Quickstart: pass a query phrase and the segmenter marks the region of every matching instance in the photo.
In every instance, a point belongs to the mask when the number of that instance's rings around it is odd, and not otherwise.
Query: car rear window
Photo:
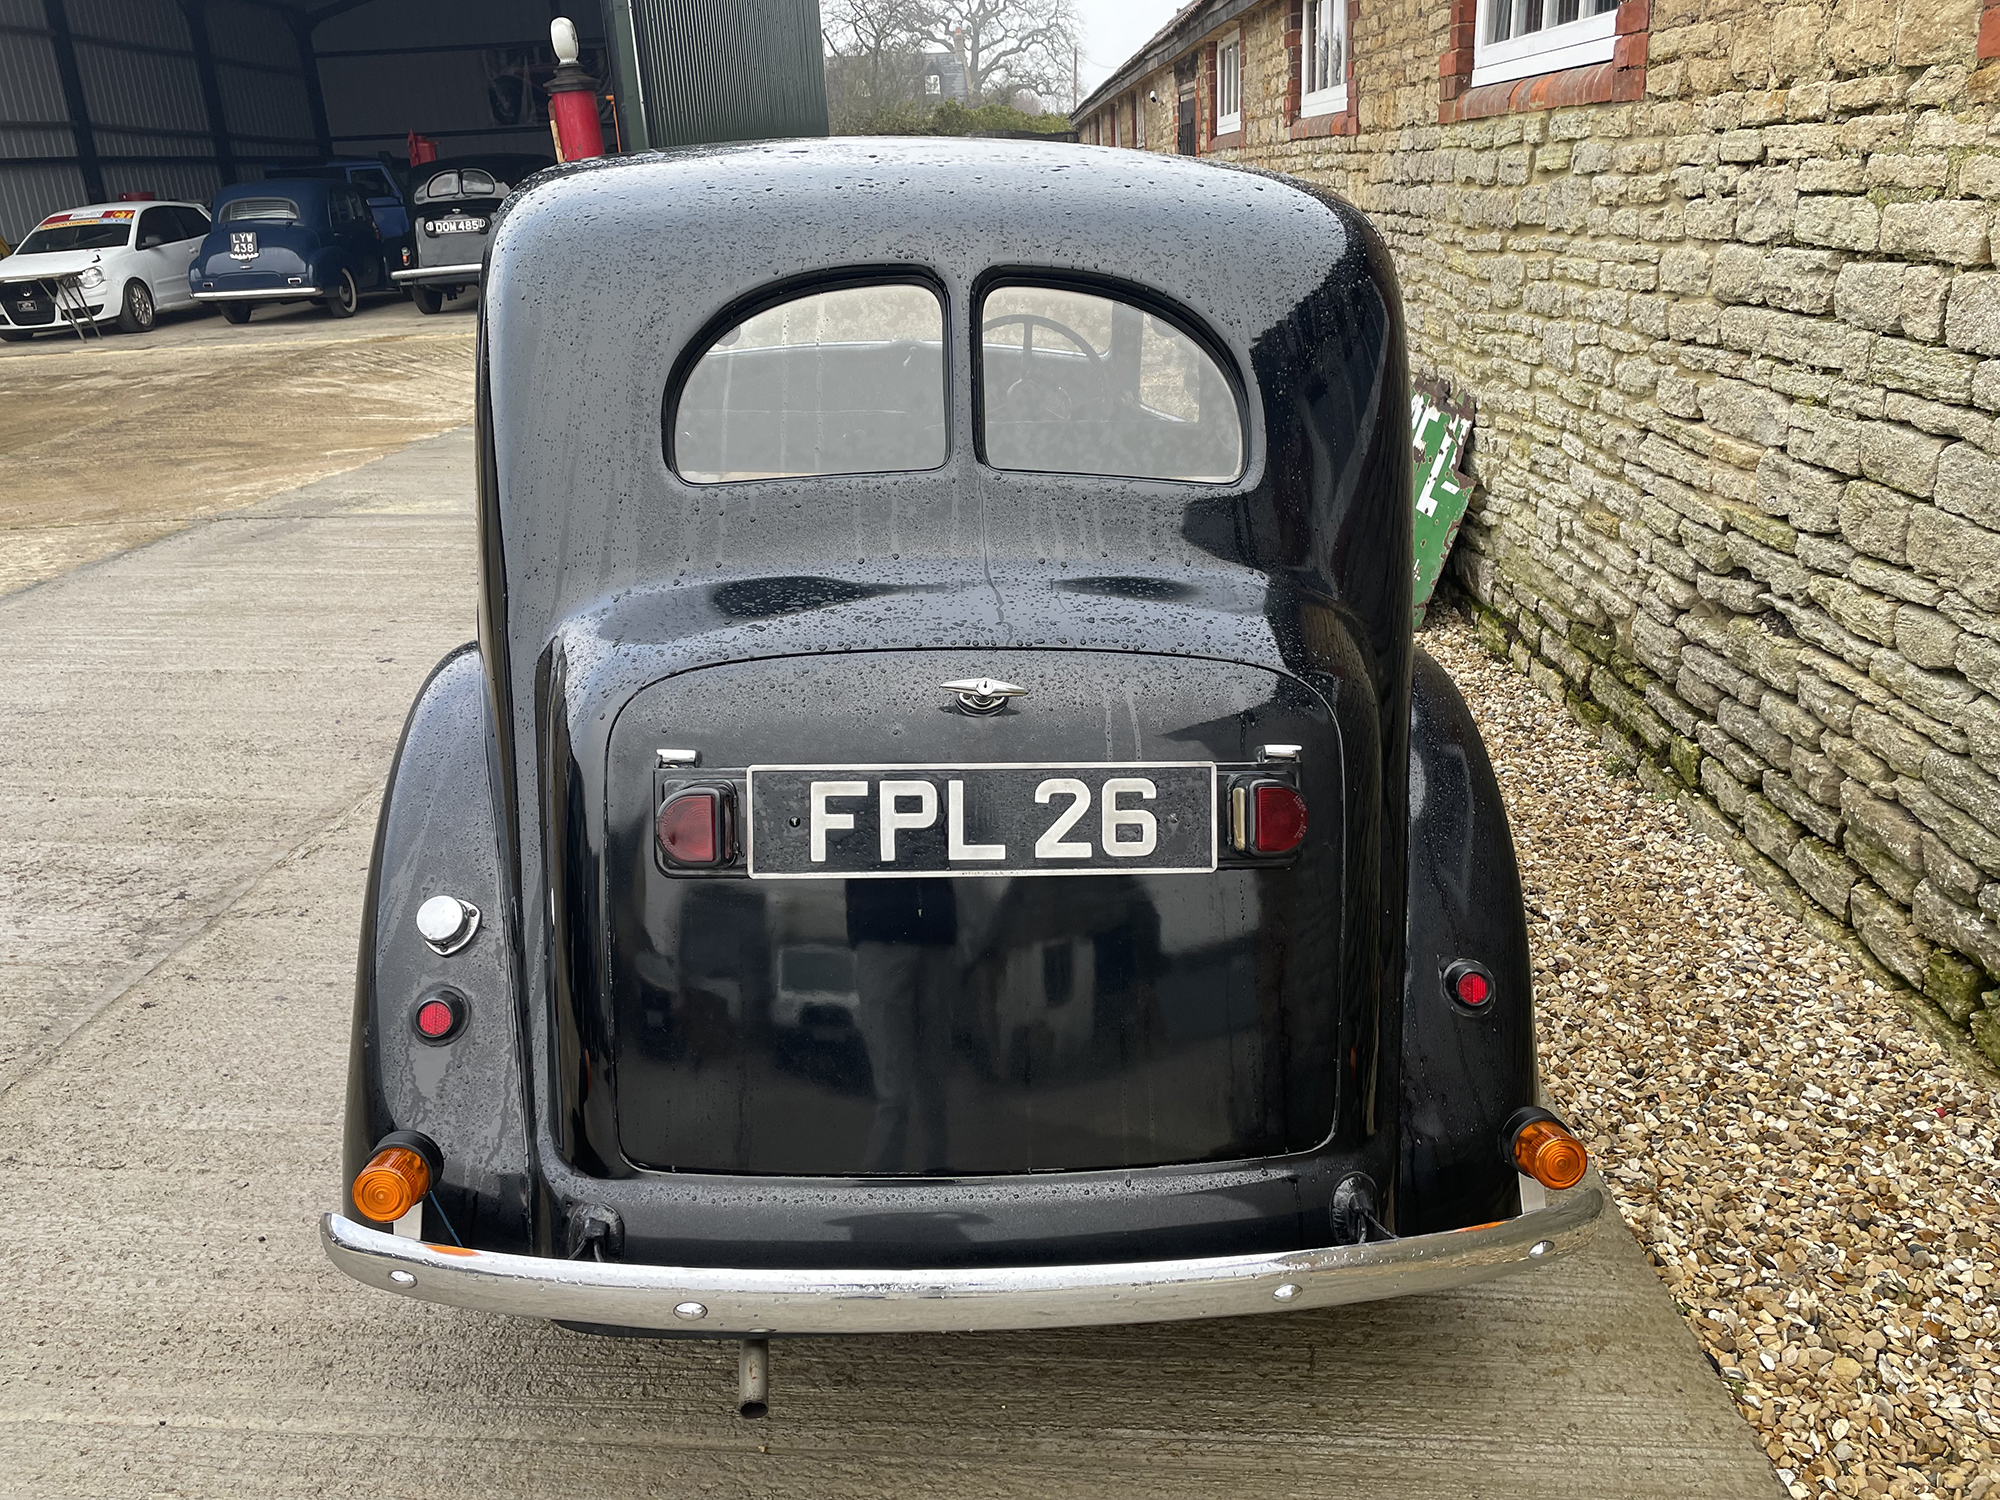
[[[1238,391],[1216,358],[1192,332],[1157,311],[1115,297],[1047,285],[1003,285],[986,294],[980,314],[980,413],[985,461],[999,469],[1220,483],[1232,482],[1243,473],[1245,449]]]
[[[680,386],[670,425],[672,463],[683,479],[701,484],[804,476],[919,471],[942,466],[947,450],[943,304],[935,291],[922,283],[898,282],[846,286],[810,293],[764,308],[726,330],[705,349]]]
[[[289,198],[275,197],[247,197],[231,201],[221,208],[219,216],[220,222],[266,221],[271,222],[300,222],[301,214],[297,203]]]
[[[419,196],[432,199],[457,196],[460,192],[460,175],[456,170],[437,173],[425,184]]]

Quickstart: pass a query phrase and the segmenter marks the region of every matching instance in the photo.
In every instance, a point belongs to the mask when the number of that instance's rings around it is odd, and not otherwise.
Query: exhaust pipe
[[[761,1419],[768,1415],[769,1357],[769,1340],[764,1338],[746,1338],[741,1343],[739,1353],[739,1391],[738,1414],[743,1419]]]

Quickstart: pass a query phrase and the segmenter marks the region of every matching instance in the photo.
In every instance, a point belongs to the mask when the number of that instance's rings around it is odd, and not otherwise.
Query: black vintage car
[[[409,239],[399,252],[401,264],[391,273],[394,281],[407,287],[422,313],[440,312],[446,301],[478,285],[493,220],[512,189],[554,162],[550,159],[521,154],[489,154],[434,161],[414,171],[408,195]]]
[[[592,1330],[743,1338],[744,1410],[760,1412],[768,1335],[1042,1327],[1294,1310],[1449,1286],[1544,1262],[1584,1241],[1603,1207],[1574,1136],[1538,1103],[1528,942],[1506,815],[1475,725],[1443,670],[1412,646],[1410,381],[1391,259],[1359,212],[1307,186],[1267,175],[1096,148],[871,141],[758,144],[556,169],[511,199],[494,230],[478,372],[479,638],[438,666],[409,717],[380,820],[360,956],[345,1155],[352,1202],[322,1221],[333,1261],[371,1287]]]

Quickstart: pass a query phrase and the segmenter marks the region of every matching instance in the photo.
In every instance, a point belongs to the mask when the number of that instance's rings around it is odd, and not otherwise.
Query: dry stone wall
[[[1738,0],[1655,0],[1645,99],[1439,125],[1438,65],[1450,24],[1446,0],[1355,0],[1353,29],[1359,134],[1294,142],[1285,116],[1287,5],[1275,0],[1245,20],[1246,141],[1225,155],[1323,182],[1368,212],[1396,251],[1417,371],[1447,377],[1477,400],[1476,497],[1454,563],[1487,640],[1689,807],[1693,817],[1799,913],[1849,934],[2000,1061],[2000,272],[1993,269],[2000,176],[2000,63],[1977,64],[1980,0],[1844,0],[1773,8]],[[1172,149],[1172,67],[1146,82],[1149,144]]]

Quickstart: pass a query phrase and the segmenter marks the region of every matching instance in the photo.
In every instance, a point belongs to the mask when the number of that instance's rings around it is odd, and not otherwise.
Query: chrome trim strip
[[[1600,1189],[1586,1186],[1541,1209],[1494,1225],[1367,1245],[1278,1253],[1134,1263],[929,1270],[791,1270],[690,1268],[578,1261],[442,1247],[395,1236],[330,1213],[321,1220],[322,1247],[340,1270],[371,1287],[460,1308],[611,1326],[707,1333],[863,1334],[1045,1328],[1206,1318],[1322,1307],[1446,1289],[1546,1263],[1587,1244],[1606,1205]]]
[[[314,298],[326,295],[318,287],[295,287],[223,291],[192,291],[191,296],[198,301],[254,300],[258,299],[299,300]]]
[[[392,271],[391,279],[400,282],[409,282],[427,278],[457,280],[469,275],[476,279],[483,269],[479,263],[465,265],[445,266],[423,266]]]

